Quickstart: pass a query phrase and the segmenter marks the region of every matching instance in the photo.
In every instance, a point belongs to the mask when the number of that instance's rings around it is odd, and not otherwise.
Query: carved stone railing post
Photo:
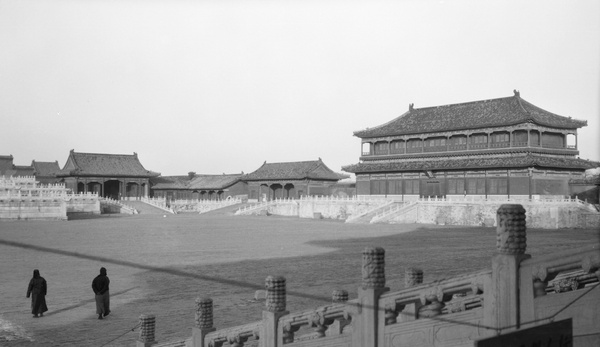
[[[424,294],[420,296],[421,305],[418,309],[418,318],[431,318],[442,314],[442,310],[445,306],[444,301],[444,295],[442,290],[438,288],[435,293]]]
[[[326,332],[327,336],[338,335],[342,334],[344,328],[350,324],[351,320],[346,318],[336,318],[329,326]],[[333,290],[332,295],[332,303],[336,303],[339,304],[348,302],[349,296],[348,291],[344,290]]]
[[[289,313],[286,309],[286,279],[281,276],[268,276],[265,281],[266,296],[265,309],[262,315],[262,324],[260,336],[262,347],[275,347],[283,343],[283,333],[278,335],[278,324],[279,318]]]
[[[199,297],[195,299],[196,308],[195,317],[195,324],[192,330],[192,342],[194,347],[206,347],[205,338],[208,333],[217,330],[213,325],[213,303],[212,299],[208,298],[201,298]]]
[[[364,346],[377,346],[378,336],[385,324],[385,313],[383,309],[379,313],[379,296],[390,289],[385,287],[385,250],[380,247],[366,247],[362,253],[362,285],[358,292],[358,300],[359,308],[356,323],[353,330],[355,345]]]
[[[409,288],[423,283],[423,270],[415,268],[407,268],[405,271],[405,279],[404,284],[405,288]]]
[[[348,297],[348,292],[345,290],[334,290],[332,293],[332,303],[343,303],[348,301],[349,295]]]
[[[309,326],[313,327],[317,337],[325,337],[329,326],[333,323],[333,319],[326,319],[322,312],[314,312],[309,318]]]
[[[417,312],[421,306],[421,302],[417,302],[408,304],[399,311],[397,309],[397,322],[405,322],[415,320],[417,317]],[[407,288],[413,287],[419,285],[423,283],[423,270],[418,268],[407,268],[405,271],[404,283],[404,287]]]
[[[526,248],[526,212],[522,205],[516,204],[503,204],[497,211],[497,234],[496,243],[497,253],[492,259],[492,271],[491,282],[489,291],[484,290],[484,312],[486,324],[501,329],[512,326],[520,329],[521,317],[521,309],[519,297],[520,293],[519,289],[520,263],[531,256],[525,254]],[[529,291],[534,290],[531,276],[528,285]],[[516,328],[502,330],[509,331]]]
[[[294,342],[295,332],[296,332],[300,329],[300,325],[292,325],[292,324],[288,322],[285,326],[282,327],[282,343],[286,344]]]
[[[385,287],[385,250],[380,247],[368,247],[361,253],[363,254],[362,265],[362,289],[377,289]]]
[[[278,312],[285,311],[286,307],[286,279],[281,276],[268,276],[265,281],[266,295],[266,310],[270,312]]]
[[[232,334],[227,336],[227,341],[230,347],[243,347],[245,342],[247,341],[249,337],[247,336],[243,336],[240,334]]]
[[[147,347],[156,344],[155,337],[155,315],[148,315],[142,314],[139,318],[139,334],[138,339],[136,342],[136,347]]]

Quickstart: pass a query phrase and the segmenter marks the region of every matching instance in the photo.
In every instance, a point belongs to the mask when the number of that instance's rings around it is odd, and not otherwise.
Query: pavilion
[[[123,154],[81,153],[71,150],[64,166],[56,175],[65,184],[67,188],[79,193],[96,192],[99,196],[119,199],[126,197],[133,198],[147,197],[149,193],[149,180],[160,175],[159,173],[147,170],[143,167],[136,152],[132,155]]]

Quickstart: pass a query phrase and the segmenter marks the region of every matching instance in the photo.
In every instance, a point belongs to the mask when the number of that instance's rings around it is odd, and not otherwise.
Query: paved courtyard
[[[220,328],[260,319],[264,302],[254,300],[254,292],[264,286],[264,278],[269,275],[284,275],[287,279],[289,311],[300,310],[328,303],[333,289],[346,289],[354,298],[360,281],[361,250],[367,246],[383,246],[386,250],[386,279],[393,291],[402,287],[404,268],[411,266],[422,267],[428,281],[489,267],[491,255],[495,248],[495,228],[487,228],[410,225],[347,225],[339,221],[268,217],[236,217],[228,215],[190,215],[164,216],[157,215],[115,216],[60,222],[25,221],[19,222],[0,222],[0,346],[133,346],[139,330],[131,331],[141,314],[155,314],[157,318],[156,337],[159,342],[189,338],[194,319],[194,299],[199,296],[214,298],[215,327]],[[600,241],[598,230],[528,230],[528,252],[534,256]],[[48,311],[44,318],[33,319],[30,313],[30,299],[25,298],[28,281],[36,267],[48,282]],[[111,281],[111,315],[101,321],[96,319],[91,282],[102,266],[106,267]]]

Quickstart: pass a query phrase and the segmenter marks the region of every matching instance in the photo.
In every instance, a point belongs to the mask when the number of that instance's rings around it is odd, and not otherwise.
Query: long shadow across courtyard
[[[312,220],[277,217],[236,217],[225,215],[203,215],[160,216],[140,215],[131,217],[90,219],[65,222],[0,222],[0,344],[10,346],[133,346],[138,332],[132,330],[140,314],[155,314],[157,318],[157,341],[189,338],[194,320],[195,298],[208,296],[214,299],[215,327],[220,328],[259,320],[264,302],[254,300],[254,292],[263,286],[267,275],[284,275],[287,280],[289,311],[301,310],[329,303],[333,289],[346,289],[354,298],[361,279],[361,251],[367,246],[383,246],[386,250],[386,276],[388,285],[393,290],[401,289],[405,267],[419,267],[424,270],[426,282],[487,268],[495,251],[495,228],[409,225],[350,225],[330,220]],[[528,230],[528,253],[535,256],[586,245],[600,240],[598,230],[535,230]],[[32,319],[29,313],[29,299],[25,299],[26,286],[34,268],[38,268],[49,283],[48,303],[50,310],[43,319]],[[91,282],[101,266],[106,266],[111,280],[111,315],[102,321],[96,320]]]

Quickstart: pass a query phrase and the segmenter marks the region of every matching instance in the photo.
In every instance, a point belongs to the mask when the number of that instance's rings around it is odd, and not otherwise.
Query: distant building
[[[55,175],[70,189],[77,193],[96,192],[101,196],[116,199],[123,197],[143,197],[149,195],[150,178],[156,177],[161,174],[144,169],[135,152],[133,155],[119,154],[89,153],[79,153],[71,150],[68,158],[63,168]]]
[[[37,161],[33,160],[31,166],[32,167],[37,181],[42,184],[53,184],[61,180],[57,177],[57,173],[60,171],[60,167],[58,161],[52,162],[45,162]]]
[[[169,200],[191,199],[196,200],[220,200],[225,199],[230,196],[235,197],[242,197],[246,198],[248,193],[247,184],[241,180],[242,174],[233,174],[211,175],[190,173],[186,176],[164,176],[151,178],[152,196],[165,198]]]
[[[569,180],[582,178],[586,169],[597,167],[600,163],[579,159],[577,129],[586,126],[587,122],[557,115],[542,109],[521,98],[519,92],[515,91],[514,96],[502,98],[433,107],[415,108],[411,105],[406,113],[384,124],[354,132],[362,140],[362,153],[359,163],[344,167],[343,171],[356,173],[357,195],[379,195],[403,197],[419,197],[457,195],[490,196],[519,196],[554,195],[561,196],[570,195]]]
[[[0,176],[8,176],[6,177],[15,176],[34,176],[34,168],[31,166],[13,165],[13,155],[4,156],[3,154],[0,158]]]
[[[244,176],[242,180],[248,183],[249,199],[261,201],[266,200],[271,200],[277,198],[297,198],[308,195],[331,195],[332,191],[332,186],[342,179],[348,178],[348,175],[340,174],[333,171],[326,166],[320,158],[315,161],[287,162],[279,163],[265,163],[255,171]]]
[[[10,174],[6,174],[13,168],[13,156],[11,155],[5,156],[7,155],[0,155],[0,176],[10,176]]]

